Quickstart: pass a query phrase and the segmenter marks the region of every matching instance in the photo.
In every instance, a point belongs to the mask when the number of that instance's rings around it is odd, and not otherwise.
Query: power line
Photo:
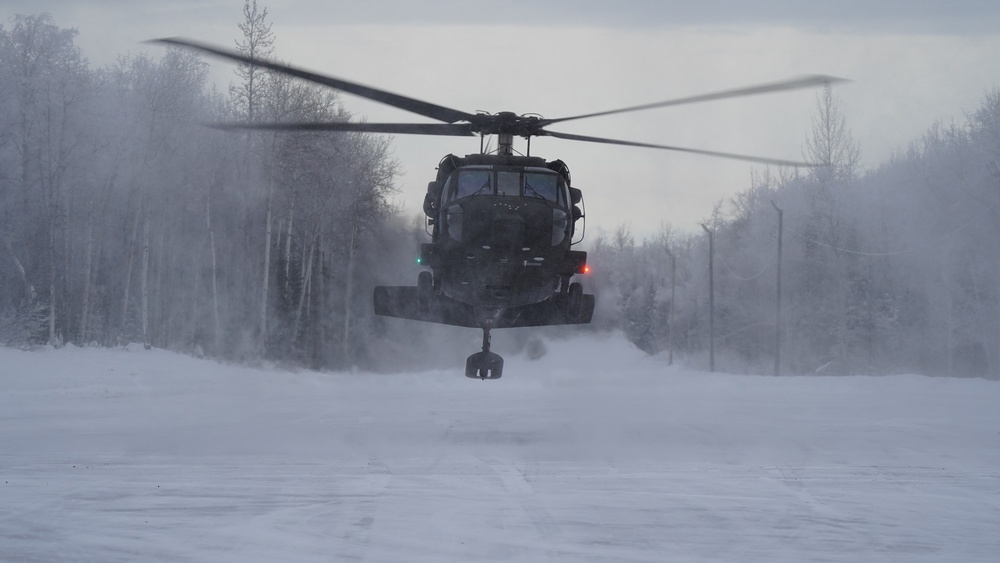
[[[875,257],[884,257],[902,255],[922,251],[928,248],[936,246],[943,240],[951,236],[954,232],[947,236],[940,238],[933,242],[929,242],[923,245],[907,249],[888,252],[871,252],[848,249],[828,244],[800,233],[796,233],[796,235],[809,242],[841,252],[857,255]]]
[[[732,276],[741,281],[752,281],[759,277],[769,270],[774,262],[772,257],[759,272],[751,277],[743,277],[737,274],[729,265],[722,254],[716,250],[716,253],[725,268]]]

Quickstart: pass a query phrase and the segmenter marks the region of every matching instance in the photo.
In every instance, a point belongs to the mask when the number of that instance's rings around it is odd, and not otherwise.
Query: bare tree
[[[810,282],[817,285],[818,292],[813,295],[813,301],[819,296],[826,300],[835,295],[835,301],[829,303],[830,313],[837,323],[836,335],[839,360],[846,370],[849,362],[849,313],[851,309],[851,264],[853,256],[844,252],[853,240],[851,228],[843,213],[844,195],[850,184],[856,180],[860,158],[860,147],[852,137],[831,86],[827,85],[817,97],[817,112],[813,119],[812,134],[806,143],[806,155],[808,160],[816,165],[812,170],[809,186],[811,207],[810,220],[811,224],[806,244],[813,257],[810,263],[817,270]],[[833,260],[823,260],[823,255],[832,255]]]
[[[244,19],[238,26],[242,35],[236,42],[236,48],[242,55],[257,59],[269,58],[272,54],[274,38],[271,29],[271,23],[267,21],[268,12],[266,8],[258,11],[257,0],[245,0],[243,8]],[[240,63],[234,71],[239,81],[230,85],[230,93],[239,114],[251,122],[259,118],[259,110],[264,101],[268,73],[265,69],[255,65]]]
[[[268,338],[268,320],[271,268],[271,250],[273,231],[274,166],[271,160],[274,147],[273,135],[256,134],[248,132],[246,136],[247,158],[242,164],[243,175],[249,178],[251,165],[256,171],[263,167],[264,196],[265,202],[263,264],[260,293],[258,324],[259,338],[257,346],[257,354],[263,356]],[[235,70],[238,81],[230,86],[230,97],[238,117],[250,122],[260,119],[267,94],[269,75],[267,70],[256,65],[240,63]],[[270,24],[267,20],[267,8],[259,9],[256,0],[245,0],[243,8],[243,21],[237,24],[242,36],[236,42],[236,48],[242,55],[257,59],[268,58],[273,54],[274,39]]]
[[[812,121],[812,134],[806,143],[806,156],[808,161],[816,165],[812,170],[815,177],[822,183],[843,182],[852,180],[857,176],[860,159],[860,146],[852,137],[847,127],[846,119],[841,112],[839,99],[833,94],[832,86],[827,84],[817,96],[817,112]]]

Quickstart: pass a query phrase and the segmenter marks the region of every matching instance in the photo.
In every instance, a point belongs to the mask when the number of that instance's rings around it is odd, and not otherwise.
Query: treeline
[[[749,187],[718,206],[704,222],[705,232],[681,233],[666,224],[658,235],[636,244],[626,225],[598,239],[591,254],[604,326],[621,328],[635,344],[647,352],[669,354],[670,348],[694,365],[707,368],[710,342],[709,289],[709,232],[714,239],[715,349],[719,369],[768,373],[774,369],[777,332],[782,373],[915,373],[997,377],[1000,363],[1000,89],[987,93],[980,107],[967,115],[964,123],[936,126],[904,151],[871,171],[858,170],[860,146],[853,140],[834,94],[828,89],[819,95],[811,138],[806,141],[805,155],[818,166],[799,173],[767,170],[753,173]],[[779,209],[783,222],[781,321],[779,326],[777,282]],[[676,273],[671,272],[671,253],[676,261]]]
[[[412,230],[400,226],[389,200],[396,171],[386,139],[358,134],[230,133],[203,127],[205,121],[349,120],[335,94],[248,66],[239,68],[228,93],[215,92],[207,83],[207,64],[189,52],[168,47],[159,59],[144,55],[125,56],[106,68],[92,68],[75,42],[76,30],[61,28],[47,15],[17,16],[0,33],[0,253],[0,343],[11,345],[39,343],[112,346],[133,342],[226,358],[288,360],[304,366],[343,367],[365,362],[371,355],[368,339],[377,337],[370,310],[372,280],[394,261],[390,250]],[[274,39],[264,10],[247,1],[237,41],[241,52],[269,57]]]

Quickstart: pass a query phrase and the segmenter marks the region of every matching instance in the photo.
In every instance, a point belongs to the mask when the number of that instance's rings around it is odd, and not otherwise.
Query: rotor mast
[[[498,133],[498,145],[497,154],[501,156],[513,156],[513,134],[509,133]]]
[[[504,111],[487,117],[480,129],[483,133],[497,135],[498,142],[497,155],[502,156],[514,156],[513,141],[515,136],[522,136],[529,139],[532,134],[537,134],[536,127],[532,127],[538,119],[525,119],[512,112]]]

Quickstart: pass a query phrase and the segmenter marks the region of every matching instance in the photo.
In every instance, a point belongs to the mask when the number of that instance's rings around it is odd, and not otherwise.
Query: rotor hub
[[[539,135],[543,125],[542,119],[535,115],[521,116],[509,111],[505,111],[494,114],[484,113],[477,114],[471,121],[472,129],[475,133],[486,135],[502,135],[517,136],[526,138]]]

